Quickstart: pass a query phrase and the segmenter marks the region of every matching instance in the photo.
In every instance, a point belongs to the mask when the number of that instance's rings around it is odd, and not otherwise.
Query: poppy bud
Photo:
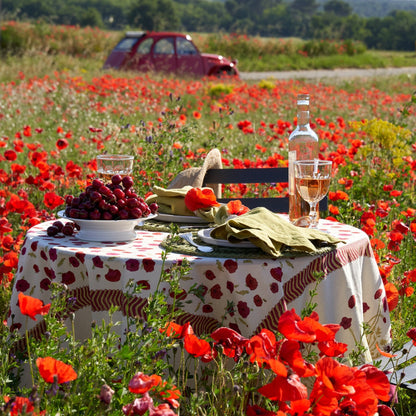
[[[112,399],[113,396],[115,392],[114,391],[111,387],[106,384],[104,384],[101,388],[99,397],[101,401],[108,405],[109,404],[111,403]]]

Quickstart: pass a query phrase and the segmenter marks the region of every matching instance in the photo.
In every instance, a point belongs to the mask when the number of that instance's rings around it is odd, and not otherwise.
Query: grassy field
[[[331,185],[329,217],[361,228],[369,235],[388,294],[392,323],[393,349],[399,349],[408,340],[407,331],[416,326],[416,317],[414,313],[416,277],[416,196],[415,187],[416,77],[399,76],[390,78],[347,81],[332,84],[330,80],[317,83],[297,80],[245,82],[232,79],[212,79],[196,80],[118,72],[103,72],[100,67],[107,52],[105,48],[92,57],[84,58],[33,50],[18,56],[7,56],[0,63],[0,257],[2,261],[0,309],[5,321],[20,248],[28,228],[38,222],[53,218],[60,204],[50,202],[51,194],[62,198],[67,194],[79,192],[93,176],[95,155],[102,152],[125,152],[136,154],[135,176],[139,193],[146,195],[154,184],[164,186],[185,167],[200,165],[208,150],[214,147],[220,148],[226,166],[268,167],[287,163],[287,139],[295,124],[295,98],[298,91],[307,90],[311,96],[312,125],[320,137],[322,158],[333,160],[336,175]],[[114,402],[106,414],[120,414],[121,405],[126,403],[126,387],[107,380],[114,372],[103,359],[90,374],[84,368],[85,379],[74,385],[71,395],[67,395],[64,410],[60,409],[62,397],[41,397],[41,408],[53,413],[70,414],[99,394],[98,380],[106,379],[116,392]],[[8,327],[4,324],[0,333],[2,365],[0,369],[0,396],[29,395],[29,391],[19,391],[10,378]],[[397,410],[401,416],[413,416],[415,399],[412,394],[400,389]],[[368,60],[381,66],[390,66],[390,56],[396,55],[408,67],[414,55],[374,52],[378,59]],[[88,361],[90,352],[80,348],[75,357],[66,351],[59,351],[60,357],[77,362]],[[280,69],[310,65],[311,59],[303,56],[298,63],[288,58]],[[53,349],[46,341],[39,346],[33,343],[32,355],[37,356]],[[262,67],[242,61],[240,70],[266,70]],[[333,67],[343,56],[336,56],[328,66]],[[274,58],[270,57],[267,69],[273,69]],[[241,414],[232,409],[222,416]],[[286,192],[265,188],[264,193]],[[146,362],[145,370],[152,370],[152,362]],[[98,404],[89,414],[99,414]],[[134,367],[124,361],[120,366]],[[211,416],[217,415],[214,405]]]
[[[359,42],[308,41],[294,38],[269,38],[249,37],[241,35],[215,34],[202,34],[192,33],[192,37],[195,43],[202,52],[221,54],[227,57],[238,60],[238,69],[243,72],[349,68],[374,68],[416,66],[416,52],[401,52],[368,50]],[[0,82],[12,79],[23,67],[28,77],[32,74],[40,76],[54,70],[97,73],[101,68],[106,58],[112,49],[123,36],[123,32],[106,32],[89,28],[85,29],[50,26],[42,24],[33,24],[6,22],[2,35],[2,64],[0,68]]]

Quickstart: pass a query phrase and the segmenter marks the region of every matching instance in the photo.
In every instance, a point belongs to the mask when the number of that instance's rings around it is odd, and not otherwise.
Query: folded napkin
[[[330,235],[315,229],[297,227],[278,215],[263,207],[258,207],[245,214],[230,219],[223,224],[215,228],[211,232],[211,237],[218,239],[223,239],[232,242],[247,239],[267,253],[274,257],[279,257],[283,251],[296,251],[310,253],[314,253],[323,245],[334,245],[342,241]]]
[[[188,209],[185,204],[185,197],[187,193],[193,186],[186,186],[179,188],[164,189],[163,187],[154,186],[153,189],[154,194],[150,195],[145,201],[149,204],[155,201],[159,207],[159,212],[167,214],[179,215],[188,216],[195,216],[194,212]]]

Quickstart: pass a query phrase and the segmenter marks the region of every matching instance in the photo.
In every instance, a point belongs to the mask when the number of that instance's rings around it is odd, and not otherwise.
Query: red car
[[[197,76],[195,77],[229,75],[239,77],[239,73],[236,67],[237,62],[229,60],[220,55],[200,53],[189,35],[170,32],[127,32],[124,37],[113,50],[108,57],[104,65],[104,69],[110,68],[119,69],[143,71],[150,71],[172,73],[181,76]]]

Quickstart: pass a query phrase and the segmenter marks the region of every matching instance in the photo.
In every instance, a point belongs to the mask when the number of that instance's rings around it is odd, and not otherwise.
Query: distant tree
[[[175,10],[174,4],[172,0],[136,0],[130,10],[128,16],[130,25],[146,30],[153,30],[157,31],[166,30],[175,30],[180,26],[180,22]]]
[[[132,5],[128,15],[130,25],[145,30],[155,30],[155,25],[154,18],[157,11],[156,8],[156,2],[153,0],[142,0]]]
[[[101,14],[100,14],[96,8],[90,7],[84,11],[84,13],[80,16],[79,25],[84,27],[87,26],[94,27],[103,28],[104,26]]]
[[[231,21],[229,15],[225,9],[224,3],[217,1],[195,0],[180,0],[180,2],[176,4],[177,13],[180,18],[182,26],[186,31],[195,32],[204,32],[227,31]]]
[[[381,48],[388,50],[414,50],[415,43],[416,13],[401,11],[394,11],[383,19],[383,26],[381,30]]]
[[[262,24],[260,29],[259,34],[263,36],[280,37],[287,36],[284,32],[284,27],[283,23],[286,18],[286,11],[287,9],[285,4],[280,4],[265,10],[262,17]]]
[[[311,16],[317,12],[319,4],[315,1],[317,0],[293,0],[289,7],[292,11],[307,16]]]
[[[19,18],[27,19],[37,19],[42,18],[47,21],[54,22],[56,18],[57,12],[56,3],[52,0],[45,0],[41,2],[34,0],[24,0],[20,2],[17,10],[19,14]]]
[[[366,18],[361,17],[356,14],[350,14],[347,18],[343,19],[342,39],[349,39],[354,40],[361,41],[365,43],[365,39],[366,39],[369,33],[366,24]]]
[[[313,16],[311,20],[310,31],[310,37],[315,39],[352,40],[360,40],[364,42],[368,35],[368,31],[366,28],[366,22],[364,18],[362,18],[355,14],[350,15],[346,17],[342,17],[325,12]]]
[[[347,3],[342,0],[329,0],[328,2],[324,4],[324,12],[333,14],[339,16],[348,16],[352,13],[352,9],[351,5]]]
[[[264,32],[264,18],[267,14],[268,10],[278,6],[283,0],[226,0],[224,4],[226,10],[229,14],[233,22],[231,26],[232,30],[244,31],[246,33],[251,34],[255,34]]]
[[[311,29],[310,25],[313,15],[317,12],[318,6],[316,0],[295,0],[288,6],[287,15],[284,24],[289,36],[294,36],[304,38],[310,37]]]
[[[365,42],[368,48],[373,49],[380,49],[382,45],[382,37],[381,35],[384,25],[383,19],[378,17],[367,18],[365,25],[368,33],[365,39]]]

